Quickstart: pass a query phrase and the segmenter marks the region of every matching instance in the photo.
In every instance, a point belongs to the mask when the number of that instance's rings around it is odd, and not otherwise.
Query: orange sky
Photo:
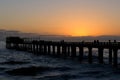
[[[99,0],[101,1],[91,0],[92,1],[87,0],[83,1],[79,0],[68,0],[64,1],[64,0],[57,1],[53,0],[49,1],[49,0],[42,1],[38,0],[38,1],[29,0],[23,1],[25,0],[17,1],[14,0],[10,1],[12,2],[4,0],[6,1],[0,1],[0,11],[1,9],[0,18],[0,29],[14,30],[18,30],[23,32],[27,32],[43,34],[48,35],[48,34],[61,35],[83,36],[90,36],[109,35],[120,35],[120,11],[119,6],[120,8],[120,1],[118,0]]]

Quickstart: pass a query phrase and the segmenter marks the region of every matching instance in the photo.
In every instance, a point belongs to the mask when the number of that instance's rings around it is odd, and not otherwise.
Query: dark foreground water
[[[88,63],[84,61],[84,63],[80,64],[79,61],[75,60],[67,59],[58,58],[47,56],[36,56],[30,53],[28,53],[16,51],[9,50],[5,49],[5,44],[4,42],[0,42],[0,80],[120,80],[120,70],[118,69],[119,70],[114,69],[111,65],[103,64],[103,65],[96,63],[92,64],[88,64]]]

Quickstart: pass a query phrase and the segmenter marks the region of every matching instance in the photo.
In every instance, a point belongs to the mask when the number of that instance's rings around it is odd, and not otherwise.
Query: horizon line
[[[17,30],[10,30],[4,29],[0,29],[0,31],[3,31],[14,32],[26,34],[32,34],[42,36],[58,36],[71,37],[120,37],[120,35],[98,35],[96,36],[92,35],[82,36],[78,36],[68,35],[64,35],[60,34],[62,35],[57,34],[59,35],[55,34],[44,34],[36,33],[32,32],[34,33],[30,32],[25,32]]]

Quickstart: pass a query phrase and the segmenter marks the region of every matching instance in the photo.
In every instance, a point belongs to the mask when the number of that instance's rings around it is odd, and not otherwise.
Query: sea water
[[[107,64],[101,64],[97,63],[97,50],[95,49],[93,50],[94,60],[93,64],[89,64],[86,57],[84,57],[85,59],[82,64],[81,62],[80,64],[79,60],[68,58],[69,59],[60,58],[49,56],[41,56],[33,55],[32,53],[17,51],[13,50],[9,50],[5,48],[5,42],[1,41],[3,42],[0,42],[0,80],[120,80],[120,70],[112,67],[112,65],[109,65],[108,62],[108,50],[104,50],[104,62]],[[86,48],[84,52],[86,54],[83,56],[87,56],[88,54],[88,52]]]

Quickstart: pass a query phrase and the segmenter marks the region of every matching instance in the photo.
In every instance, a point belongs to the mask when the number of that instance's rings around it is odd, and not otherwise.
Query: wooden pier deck
[[[6,40],[6,47],[7,49],[11,49],[15,50],[31,52],[37,55],[54,55],[58,56],[69,57],[73,58],[78,57],[80,62],[84,61],[83,60],[84,50],[84,48],[88,48],[88,61],[89,63],[93,63],[93,54],[92,50],[93,48],[97,48],[98,50],[98,62],[101,64],[105,63],[104,62],[103,57],[104,59],[103,55],[104,53],[104,49],[108,49],[109,51],[109,57],[108,55],[109,59],[109,64],[111,64],[115,67],[119,66],[118,65],[118,51],[120,48],[120,42],[116,42],[116,40],[113,41],[115,42],[111,42],[110,40],[107,42],[100,42],[97,40],[92,41],[94,42],[83,42],[85,41],[79,42],[65,42],[64,40],[60,41],[52,41],[36,40],[26,39],[18,37],[7,37]],[[79,55],[77,55],[77,49],[79,49]]]

